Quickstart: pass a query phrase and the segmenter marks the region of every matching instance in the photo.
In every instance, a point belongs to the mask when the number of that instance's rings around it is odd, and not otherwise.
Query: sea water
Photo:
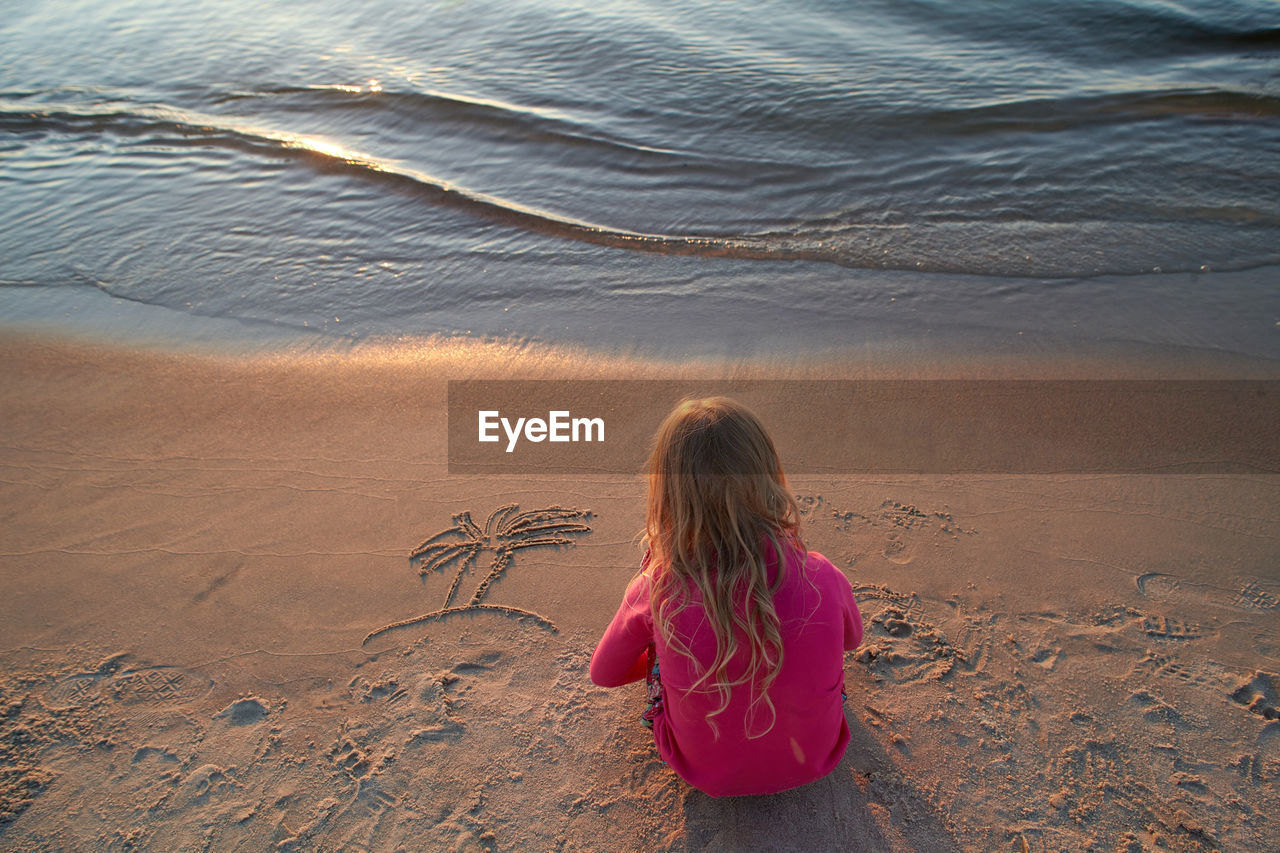
[[[1071,343],[1136,342],[1280,359],[1280,4],[1263,0],[983,0],[774,0],[661,2],[325,0],[297,3],[227,0],[6,0],[0,19],[0,311],[8,321],[105,322],[123,306],[176,329],[286,331],[323,339],[366,340],[445,334],[574,344],[672,356],[701,351],[754,356],[946,337],[980,350],[1019,337]]]

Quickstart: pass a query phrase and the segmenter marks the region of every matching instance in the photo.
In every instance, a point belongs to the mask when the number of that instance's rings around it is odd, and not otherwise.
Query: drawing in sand
[[[440,609],[415,617],[390,624],[370,632],[361,644],[391,630],[445,617],[459,612],[481,610],[494,611],[532,620],[554,633],[557,629],[552,622],[536,613],[512,606],[482,603],[492,583],[505,574],[515,550],[541,546],[561,546],[574,544],[574,536],[591,532],[589,511],[552,506],[544,509],[519,512],[516,503],[499,507],[490,514],[482,531],[473,521],[467,510],[453,516],[453,526],[432,536],[411,552],[409,561],[420,563],[419,574],[424,577],[457,560],[456,573]],[[453,602],[464,575],[480,553],[487,550],[494,552],[488,572],[477,586],[470,600],[464,605],[454,605]]]

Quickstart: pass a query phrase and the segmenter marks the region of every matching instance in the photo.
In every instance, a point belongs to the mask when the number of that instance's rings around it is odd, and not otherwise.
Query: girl
[[[650,702],[641,719],[651,728],[660,757],[690,784],[713,796],[774,793],[813,781],[827,775],[842,757],[850,736],[843,710],[843,652],[858,647],[863,623],[847,578],[820,554],[805,551],[798,534],[799,509],[786,484],[773,443],[760,421],[742,405],[724,397],[684,401],[660,425],[649,461],[645,559],[591,659],[591,679],[600,686],[612,687],[647,678]]]

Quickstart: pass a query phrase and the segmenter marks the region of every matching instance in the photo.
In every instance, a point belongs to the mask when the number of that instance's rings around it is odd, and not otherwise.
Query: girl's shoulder
[[[641,561],[640,569],[633,578],[630,584],[630,589],[642,590],[647,594],[656,582],[660,568],[652,558],[650,550],[646,550]]]
[[[627,598],[647,598],[650,594],[655,581],[652,569],[648,567],[643,567],[640,571],[635,574],[629,582],[626,594]]]
[[[786,559],[789,566],[801,566],[807,571],[822,571],[835,568],[833,564],[820,552],[806,549],[803,545],[796,543],[790,543],[786,549]]]
[[[847,588],[850,584],[844,573],[822,554],[816,551],[804,551],[803,572],[812,582],[842,585]]]

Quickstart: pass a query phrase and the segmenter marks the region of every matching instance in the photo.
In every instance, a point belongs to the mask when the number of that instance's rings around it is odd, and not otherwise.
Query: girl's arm
[[[614,687],[644,679],[648,664],[647,651],[654,638],[649,605],[647,578],[642,575],[632,581],[617,612],[593,654],[590,666],[590,678],[596,684],[603,687]]]
[[[863,621],[853,591],[852,585],[847,576],[820,554],[811,551],[810,557],[817,559],[819,577],[823,578],[823,600],[825,605],[828,590],[831,594],[831,599],[839,603],[843,632],[843,648],[847,651],[854,650],[860,645],[864,635]]]
[[[854,597],[854,590],[846,577],[845,582],[845,651],[850,652],[859,647],[863,639],[863,614],[858,609],[858,602]]]

